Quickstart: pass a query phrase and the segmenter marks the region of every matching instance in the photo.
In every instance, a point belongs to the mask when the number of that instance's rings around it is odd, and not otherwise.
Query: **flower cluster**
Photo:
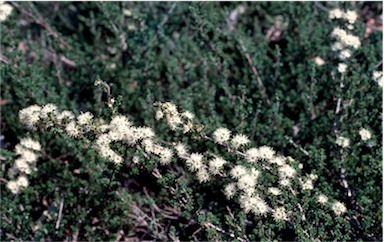
[[[346,30],[339,27],[333,28],[332,34],[337,40],[332,46],[332,50],[338,52],[339,59],[345,62],[348,59],[352,56],[351,48],[355,50],[361,47],[361,42],[359,37],[354,35],[350,33]],[[344,12],[339,9],[334,9],[329,12],[329,19],[343,19],[347,20],[347,28],[350,32],[354,29],[354,25],[353,25],[356,21],[358,16],[356,12],[351,10]],[[338,69],[339,73],[343,74],[347,71],[348,67],[347,63],[338,63]]]
[[[13,194],[17,194],[24,188],[28,187],[29,183],[26,175],[31,174],[32,171],[31,168],[38,158],[36,152],[41,151],[41,146],[39,142],[35,141],[30,138],[23,138],[20,143],[15,146],[15,152],[19,156],[15,161],[12,170],[20,174],[17,179],[8,181],[6,186]]]
[[[46,129],[50,127],[55,127],[66,133],[70,138],[77,138],[81,137],[85,139],[87,134],[92,132],[97,135],[95,140],[87,140],[93,144],[99,155],[116,164],[120,164],[124,161],[123,157],[112,149],[111,145],[118,142],[124,143],[130,147],[137,145],[143,149],[147,155],[153,155],[157,156],[162,164],[168,164],[174,155],[171,149],[155,144],[153,138],[155,134],[151,128],[147,127],[136,127],[131,124],[126,116],[120,115],[113,117],[109,124],[101,124],[95,121],[92,113],[88,112],[82,113],[76,117],[71,111],[66,110],[59,112],[57,107],[53,104],[47,104],[42,107],[37,105],[33,105],[24,109],[20,110],[19,115],[20,122],[24,124],[31,129],[41,128]]]
[[[265,215],[269,212],[276,221],[288,220],[288,213],[282,203],[277,203],[267,195],[280,196],[289,193],[294,195],[300,190],[313,190],[317,176],[312,174],[304,179],[300,177],[301,164],[290,157],[285,157],[276,153],[274,149],[268,146],[252,147],[243,152],[239,150],[251,142],[244,134],[237,134],[232,137],[232,132],[226,128],[218,128],[210,136],[202,133],[196,132],[202,140],[213,141],[217,144],[226,147],[230,156],[234,154],[244,160],[243,162],[236,161],[235,163],[226,160],[217,155],[210,153],[189,152],[184,143],[173,143],[161,142],[171,146],[170,148],[160,145],[153,130],[148,127],[135,127],[126,116],[120,115],[113,116],[109,123],[96,119],[92,113],[86,112],[77,116],[67,110],[60,112],[56,106],[52,104],[41,106],[33,105],[20,111],[19,116],[21,122],[31,129],[39,128],[43,129],[54,128],[72,138],[79,138],[91,144],[100,156],[116,164],[120,164],[127,158],[116,152],[114,148],[124,146],[135,149],[142,153],[147,159],[158,158],[161,164],[166,165],[171,162],[175,152],[178,158],[185,161],[187,169],[195,174],[198,181],[204,183],[211,181],[215,175],[228,182],[224,189],[224,193],[228,199],[236,199],[245,212],[257,215]],[[194,131],[195,124],[193,124],[194,115],[188,111],[180,113],[174,103],[155,103],[158,108],[156,115],[156,119],[164,118],[171,130],[181,129],[185,132]],[[22,160],[26,162],[36,161],[37,157],[31,150],[37,151],[41,149],[40,145],[29,140],[23,140],[15,150],[22,155]],[[262,184],[264,173],[275,176],[276,184]],[[140,162],[139,156],[134,155],[131,161],[135,164]],[[333,209],[338,216],[344,211],[338,203],[338,210]],[[18,192],[13,182],[9,187],[13,192]],[[29,170],[18,166],[27,175]],[[20,184],[26,184],[21,177]],[[321,203],[325,203],[323,198]]]
[[[13,7],[9,4],[5,3],[4,1],[0,1],[0,23],[6,20],[7,18],[11,13],[13,9]]]
[[[231,138],[232,133],[229,129],[221,127],[215,130],[212,134],[212,139],[205,135],[201,137],[213,141],[218,144],[228,148],[228,152],[232,152],[243,157],[248,164],[247,166],[239,164],[234,165],[218,156],[208,159],[208,155],[187,152],[184,144],[178,143],[174,144],[174,148],[179,158],[184,160],[189,171],[194,172],[199,182],[204,183],[212,180],[211,175],[230,178],[232,180],[225,186],[224,191],[225,196],[229,199],[237,198],[240,205],[246,213],[253,213],[256,215],[266,215],[269,211],[276,221],[288,220],[288,213],[283,206],[276,204],[277,205],[269,204],[267,194],[275,196],[280,196],[284,190],[291,191],[293,183],[300,184],[302,190],[314,190],[314,182],[318,175],[312,174],[303,179],[299,176],[299,171],[294,168],[293,164],[300,168],[300,164],[290,157],[286,157],[279,155],[269,146],[263,146],[250,148],[243,153],[237,149],[251,142],[248,137],[242,134],[237,134]],[[263,186],[258,181],[263,172],[276,172],[281,189],[273,186],[267,187],[265,195],[259,188]],[[176,106],[170,103],[157,103],[156,106],[163,108],[155,114],[158,119],[164,117],[164,113],[169,114],[178,115]],[[174,123],[170,121],[171,117],[165,118],[171,130],[175,129]],[[168,113],[163,111],[168,109]]]
[[[171,130],[182,129],[184,133],[186,133],[190,131],[193,126],[192,123],[193,118],[194,120],[194,116],[191,112],[187,111],[186,111],[182,113],[178,112],[176,105],[170,102],[167,102],[163,103],[155,103],[155,106],[158,108],[155,116],[156,120],[159,120],[165,118],[167,122],[167,123]]]
[[[343,11],[339,9],[336,8],[330,11],[329,12],[329,18],[332,19],[343,19],[347,20],[349,24],[354,24],[358,17],[358,16],[356,12],[357,11],[349,10],[346,12]]]

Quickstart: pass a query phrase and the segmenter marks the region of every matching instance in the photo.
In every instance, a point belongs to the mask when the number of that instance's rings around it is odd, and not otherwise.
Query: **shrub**
[[[1,14],[11,14],[1,20],[1,90],[2,109],[1,124],[3,137],[1,153],[2,239],[9,240],[119,240],[129,238],[167,240],[381,240],[381,183],[381,137],[382,47],[382,32],[378,24],[382,3],[300,3],[286,2],[166,3],[100,2],[22,3],[1,3]]]

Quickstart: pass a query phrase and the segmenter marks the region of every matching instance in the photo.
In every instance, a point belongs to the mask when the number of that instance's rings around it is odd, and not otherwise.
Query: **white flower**
[[[376,81],[383,76],[383,73],[380,71],[374,71],[373,73],[373,77],[375,81]]]
[[[106,132],[111,128],[110,125],[104,124],[99,126],[98,125],[97,130],[98,130],[102,133],[105,133]]]
[[[21,123],[25,124],[28,128],[33,129],[34,129],[36,124],[38,123],[40,119],[40,115],[41,107],[37,105],[33,105],[19,111],[19,119]]]
[[[289,186],[291,183],[292,182],[288,179],[284,178],[280,180],[279,183],[281,186]]]
[[[288,220],[287,213],[286,215],[285,208],[283,207],[278,207],[274,209],[273,214],[274,215],[272,215],[275,221],[277,221]]]
[[[97,138],[96,143],[97,145],[101,147],[102,146],[108,146],[111,142],[111,140],[108,134],[102,134]]]
[[[192,153],[188,159],[186,161],[188,167],[190,171],[194,171],[199,170],[202,168],[203,164],[203,155],[202,155],[198,153]]]
[[[62,123],[63,120],[67,119],[69,120],[73,120],[75,118],[74,114],[70,111],[64,110],[66,111],[63,111],[59,114],[58,114],[57,118],[60,123]]]
[[[244,209],[245,213],[253,212],[254,214],[258,215],[262,215],[268,212],[269,208],[265,201],[263,201],[260,197],[256,195],[257,196],[251,195],[253,196],[243,195],[240,198],[240,206]]]
[[[124,160],[121,156],[115,153],[110,157],[110,161],[111,161],[117,165],[122,163]]]
[[[46,119],[48,118],[50,114],[57,114],[57,106],[53,104],[49,103],[45,105],[44,105],[40,112],[40,116],[42,119]]]
[[[273,158],[268,160],[269,163],[279,165],[277,166],[281,166],[285,164],[285,157],[281,156],[275,156],[277,157],[273,157]]]
[[[173,153],[171,149],[167,148],[163,148],[160,153],[160,163],[164,165],[168,164],[172,161]]]
[[[144,139],[141,143],[144,148],[145,152],[149,153],[153,152],[154,146],[154,144],[152,140],[150,139]]]
[[[223,159],[219,157],[217,157],[213,159],[209,162],[209,171],[214,175],[219,175],[222,170],[224,166],[227,162]]]
[[[204,183],[210,180],[210,176],[206,168],[207,167],[204,167],[200,168],[197,172],[196,177],[197,175],[198,180],[200,183]]]
[[[247,169],[243,166],[239,165],[236,165],[230,172],[231,176],[234,178],[239,178],[247,173]]]
[[[351,24],[355,23],[356,19],[357,21],[358,16],[356,12],[357,11],[348,10],[344,15],[343,17],[348,20],[349,23]]]
[[[232,146],[236,149],[237,149],[242,146],[248,144],[250,141],[246,135],[240,134],[238,134],[234,136],[231,141]]]
[[[255,180],[255,177],[250,174],[245,174],[239,178],[238,181],[237,185],[240,190],[247,191],[247,190],[255,188],[255,187],[257,183],[257,177]]]
[[[380,71],[374,71],[373,73],[373,77],[374,81],[376,81],[380,87],[383,87],[384,82],[383,73]]]
[[[189,111],[186,111],[182,113],[181,116],[189,120],[195,119],[194,118],[194,114]]]
[[[188,155],[187,154],[187,150],[184,144],[180,143],[177,143],[174,148],[175,148],[176,151],[178,156],[180,157]]]
[[[128,17],[131,17],[132,16],[132,12],[128,9],[123,9],[123,14]]]
[[[31,172],[30,168],[26,160],[22,158],[19,158],[15,160],[15,167],[21,172],[26,174],[30,174]]]
[[[248,150],[247,150],[245,154],[245,159],[249,162],[255,162],[260,158],[259,151],[257,148],[252,148]]]
[[[20,186],[18,185],[16,181],[9,181],[6,186],[13,194],[17,194],[19,192],[20,188]]]
[[[309,175],[310,179],[315,180],[317,180],[318,176],[317,174],[310,173],[312,174]]]
[[[351,57],[351,55],[352,55],[350,50],[346,49],[342,51],[341,51],[339,55],[339,57],[341,60],[345,60]]]
[[[303,190],[313,190],[313,183],[311,179],[307,179],[306,181],[302,183],[302,186]]]
[[[296,170],[294,168],[287,164],[284,165],[278,168],[279,173],[280,177],[285,178],[290,178],[294,177],[295,173],[296,175]]]
[[[176,130],[176,129],[179,125],[183,123],[181,117],[177,114],[175,115],[167,115],[167,123],[171,130]]]
[[[338,214],[338,216],[346,212],[347,210],[344,204],[340,202],[336,201],[338,202],[336,202],[332,205],[332,209],[337,216]]]
[[[162,119],[164,117],[164,113],[160,110],[157,110],[155,115],[155,119],[158,120]]]
[[[131,124],[126,116],[120,115],[116,115],[118,116],[114,116],[110,122],[110,124],[109,124],[111,128],[117,129],[122,126],[126,127],[127,126],[131,126]],[[88,112],[87,111],[88,115],[87,113],[86,117],[82,117],[85,119],[92,119],[93,115]],[[85,120],[83,121],[87,122],[89,121]]]
[[[340,136],[339,136],[336,141],[336,144],[344,148],[349,147],[350,143],[350,140],[347,138]]]
[[[321,204],[325,204],[328,200],[327,196],[326,196],[322,194],[318,196],[317,202]]]
[[[340,27],[335,27],[337,28],[334,28],[331,34],[333,35],[331,36],[334,36],[340,39],[341,39],[348,35],[346,31],[342,29],[338,28]]]
[[[166,112],[174,115],[178,113],[177,110],[177,109],[176,105],[170,102],[165,102],[167,103],[163,103],[162,107]]]
[[[270,147],[266,146],[262,146],[258,148],[259,157],[262,159],[268,160],[273,158],[275,153],[275,151]]]
[[[228,184],[225,188],[224,192],[226,197],[227,197],[228,200],[232,198],[233,198],[234,194],[235,195],[237,190],[236,185],[235,183],[232,183]]]
[[[115,131],[109,131],[108,134],[109,139],[112,141],[119,141],[123,139],[123,133]]]
[[[18,186],[21,187],[25,188],[28,187],[29,183],[27,178],[24,176],[19,176],[17,180],[17,182],[16,180]]]
[[[93,117],[93,113],[92,115],[90,112],[86,112],[81,114],[77,117],[77,121],[79,125],[88,125],[90,124]]]
[[[217,143],[222,144],[226,142],[230,139],[231,131],[226,128],[218,128],[213,134],[214,141]]]
[[[35,150],[35,151],[39,151],[41,150],[41,146],[39,142],[35,141],[30,138],[23,138],[20,142],[21,145],[28,149]]]
[[[137,164],[141,161],[140,160],[139,156],[135,156],[132,158],[132,162],[135,164]]]
[[[257,180],[260,174],[260,171],[256,169],[253,167],[249,170],[249,173],[253,178]]]
[[[339,9],[336,8],[329,11],[329,18],[332,19],[338,19],[343,18],[344,14],[344,12]]]
[[[362,140],[365,141],[371,139],[372,136],[370,131],[364,128],[361,128],[359,132],[360,135]]]
[[[31,151],[26,149],[26,151],[25,149],[21,155],[21,158],[25,160],[25,161],[29,163],[37,161],[37,157],[38,158],[36,154],[35,153]]]
[[[68,124],[67,125],[65,129],[68,136],[69,135],[71,137],[78,137],[80,133],[79,128],[75,122],[73,121]]]
[[[338,51],[341,50],[345,47],[344,44],[343,44],[340,42],[336,42],[332,45],[331,49],[334,51]]]
[[[187,125],[183,125],[183,132],[184,134],[188,133],[191,129],[191,127],[188,123]]]
[[[268,190],[268,192],[276,196],[281,194],[281,192],[278,188],[274,187],[269,187]]]
[[[350,46],[351,46],[356,49],[358,49],[361,45],[360,39],[356,36],[352,35],[348,35],[343,39],[342,40],[342,41],[345,45]]]
[[[338,71],[343,74],[344,73],[345,73],[347,69],[347,65],[343,63],[339,63],[338,67]]]
[[[350,24],[346,27],[350,30],[353,30],[355,28],[354,25]]]
[[[13,7],[9,4],[2,2],[0,4],[0,23],[7,19],[7,18],[11,13],[13,9]]]

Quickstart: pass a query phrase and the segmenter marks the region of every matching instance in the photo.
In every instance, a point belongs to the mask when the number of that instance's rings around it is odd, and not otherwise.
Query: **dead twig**
[[[159,25],[157,25],[157,28],[154,35],[152,36],[147,45],[142,51],[141,54],[144,55],[151,45],[152,43],[157,37],[160,30],[163,26],[169,19],[169,17],[172,13],[174,10],[176,6],[176,3],[173,3],[171,7],[164,17],[163,18]]]
[[[247,61],[251,67],[253,73],[256,77],[258,84],[259,89],[260,87],[260,93],[261,95],[267,103],[269,105],[271,105],[271,102],[267,95],[265,91],[265,88],[262,80],[257,69],[256,68],[251,57],[250,56],[247,50],[247,49],[241,40],[237,41],[239,42],[241,48],[244,53],[247,60]]]
[[[297,144],[290,138],[287,136],[284,137],[288,140],[289,143],[293,145],[296,149],[298,149],[307,156],[310,156],[309,152],[307,151],[303,148]]]
[[[12,4],[22,12],[33,19],[34,21],[48,31],[48,33],[54,37],[56,39],[65,47],[69,49],[72,49],[72,47],[65,41],[55,32],[52,29],[48,24],[43,18],[42,16],[35,16],[31,13],[27,11],[27,10],[23,8],[18,4],[14,2]]]
[[[55,229],[57,230],[59,229],[62,216],[62,213],[64,205],[64,197],[62,196],[61,198],[59,210],[58,218],[56,222]]]

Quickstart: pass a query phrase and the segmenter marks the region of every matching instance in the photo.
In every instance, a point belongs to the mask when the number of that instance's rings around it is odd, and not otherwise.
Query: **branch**
[[[264,98],[268,105],[271,105],[271,102],[267,95],[265,91],[265,86],[264,88],[263,82],[254,64],[252,59],[247,51],[246,47],[244,45],[240,39],[239,41],[238,41],[243,51],[248,62],[251,67],[253,73],[256,77],[260,91],[261,96]]]
[[[149,48],[149,47],[156,38],[157,38],[159,31],[162,27],[169,19],[170,13],[171,15],[173,11],[176,6],[176,3],[173,3],[170,9],[167,13],[163,18],[159,25],[157,25],[157,28],[154,35],[152,37],[148,43],[148,45],[142,50],[141,54],[144,55]]]
[[[52,29],[44,20],[42,16],[39,16],[37,17],[20,6],[20,5],[13,2],[13,5],[17,8],[22,12],[33,19],[34,21],[48,31],[48,33],[54,37],[56,39],[64,46],[69,49],[72,49],[72,47],[68,44],[55,32]]]

